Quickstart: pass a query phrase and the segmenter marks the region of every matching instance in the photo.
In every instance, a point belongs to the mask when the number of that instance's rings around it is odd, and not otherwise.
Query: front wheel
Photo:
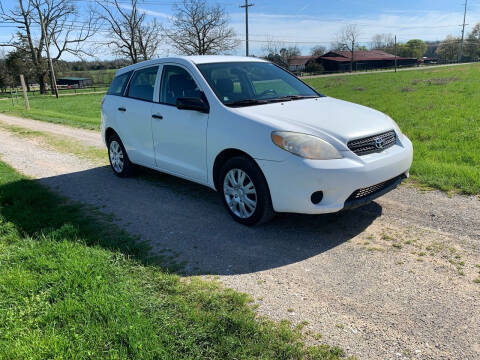
[[[126,177],[132,174],[134,165],[130,161],[123,145],[118,135],[114,134],[108,140],[108,154],[111,167],[115,174],[120,177]]]
[[[221,171],[221,193],[224,204],[234,220],[242,224],[249,226],[267,222],[273,218],[274,214],[269,191],[267,183],[259,167],[251,160],[245,157],[235,157],[226,162]]]

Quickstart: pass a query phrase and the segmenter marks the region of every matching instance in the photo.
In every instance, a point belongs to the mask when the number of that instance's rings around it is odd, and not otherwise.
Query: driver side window
[[[178,66],[170,65],[164,65],[161,82],[160,103],[171,105],[176,105],[177,98],[201,98],[201,91],[192,77],[186,70]]]

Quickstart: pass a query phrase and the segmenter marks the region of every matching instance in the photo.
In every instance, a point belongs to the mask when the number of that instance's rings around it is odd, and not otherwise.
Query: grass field
[[[310,79],[306,81],[321,92],[327,95],[372,107],[386,113],[396,121],[407,136],[414,142],[415,158],[411,172],[413,179],[429,186],[447,191],[455,190],[467,194],[480,194],[480,63],[462,66],[435,68],[424,70],[350,76],[329,77]]]
[[[323,93],[327,95],[372,107],[388,114],[395,120],[414,143],[415,157],[411,173],[414,181],[428,186],[446,191],[456,191],[467,194],[480,194],[480,63],[461,66],[432,68],[415,71],[404,71],[397,73],[380,73],[313,78],[305,80]],[[102,94],[63,96],[59,102],[53,98],[33,98],[31,102],[32,110],[27,113],[20,102],[14,107],[8,102],[0,100],[0,111],[13,114],[80,127],[98,129],[100,118],[99,110]]]
[[[32,180],[26,179],[0,161],[0,359],[7,359],[223,359],[317,359],[334,360],[344,358],[342,349],[326,346],[308,347],[303,343],[300,327],[292,328],[288,322],[276,323],[257,317],[249,304],[249,296],[230,290],[224,290],[216,283],[193,278],[182,279],[166,272],[158,265],[163,260],[149,257],[147,245],[137,242],[116,228],[91,209],[83,209],[76,205],[67,204]]]
[[[4,100],[0,101],[0,112],[38,120],[64,124],[76,127],[91,129],[99,129],[100,125],[100,108],[102,99],[104,94],[84,94],[80,95],[63,96],[58,99],[51,96],[36,96],[29,99],[31,110],[27,111],[23,102],[23,98],[19,98],[19,101],[13,107],[9,100]]]

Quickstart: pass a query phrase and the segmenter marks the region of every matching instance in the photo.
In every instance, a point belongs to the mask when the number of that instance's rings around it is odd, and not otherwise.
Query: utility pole
[[[465,33],[466,19],[467,10],[467,6],[468,0],[465,0],[464,16],[462,28],[462,36],[461,41],[459,54],[458,58],[458,62],[462,62],[461,61],[463,57],[463,49]]]
[[[56,79],[53,66],[52,60],[50,54],[49,45],[48,34],[47,34],[44,21],[44,20],[40,10],[39,14],[42,31],[44,35],[47,55],[50,71],[50,75],[52,91],[53,91],[57,99],[59,97],[56,83]]]
[[[255,5],[253,4],[249,4],[248,1],[249,0],[245,0],[245,4],[239,7],[241,8],[245,8],[245,12],[246,28],[246,55],[248,58],[249,54],[249,37],[248,18],[248,8]]]
[[[397,60],[397,36],[395,35],[394,52],[395,57],[394,64],[395,68],[395,72],[397,72],[397,63],[398,65]]]

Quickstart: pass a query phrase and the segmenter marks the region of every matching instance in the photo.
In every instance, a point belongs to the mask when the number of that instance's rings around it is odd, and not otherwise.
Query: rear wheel
[[[122,177],[126,177],[132,174],[134,165],[130,161],[123,145],[118,135],[114,134],[108,140],[108,152],[110,164],[112,169],[117,176]]]
[[[267,183],[260,169],[252,160],[245,157],[236,157],[227,161],[221,170],[220,185],[221,189],[219,189],[225,206],[235,221],[249,226],[267,222],[273,218],[274,214],[269,191]]]

